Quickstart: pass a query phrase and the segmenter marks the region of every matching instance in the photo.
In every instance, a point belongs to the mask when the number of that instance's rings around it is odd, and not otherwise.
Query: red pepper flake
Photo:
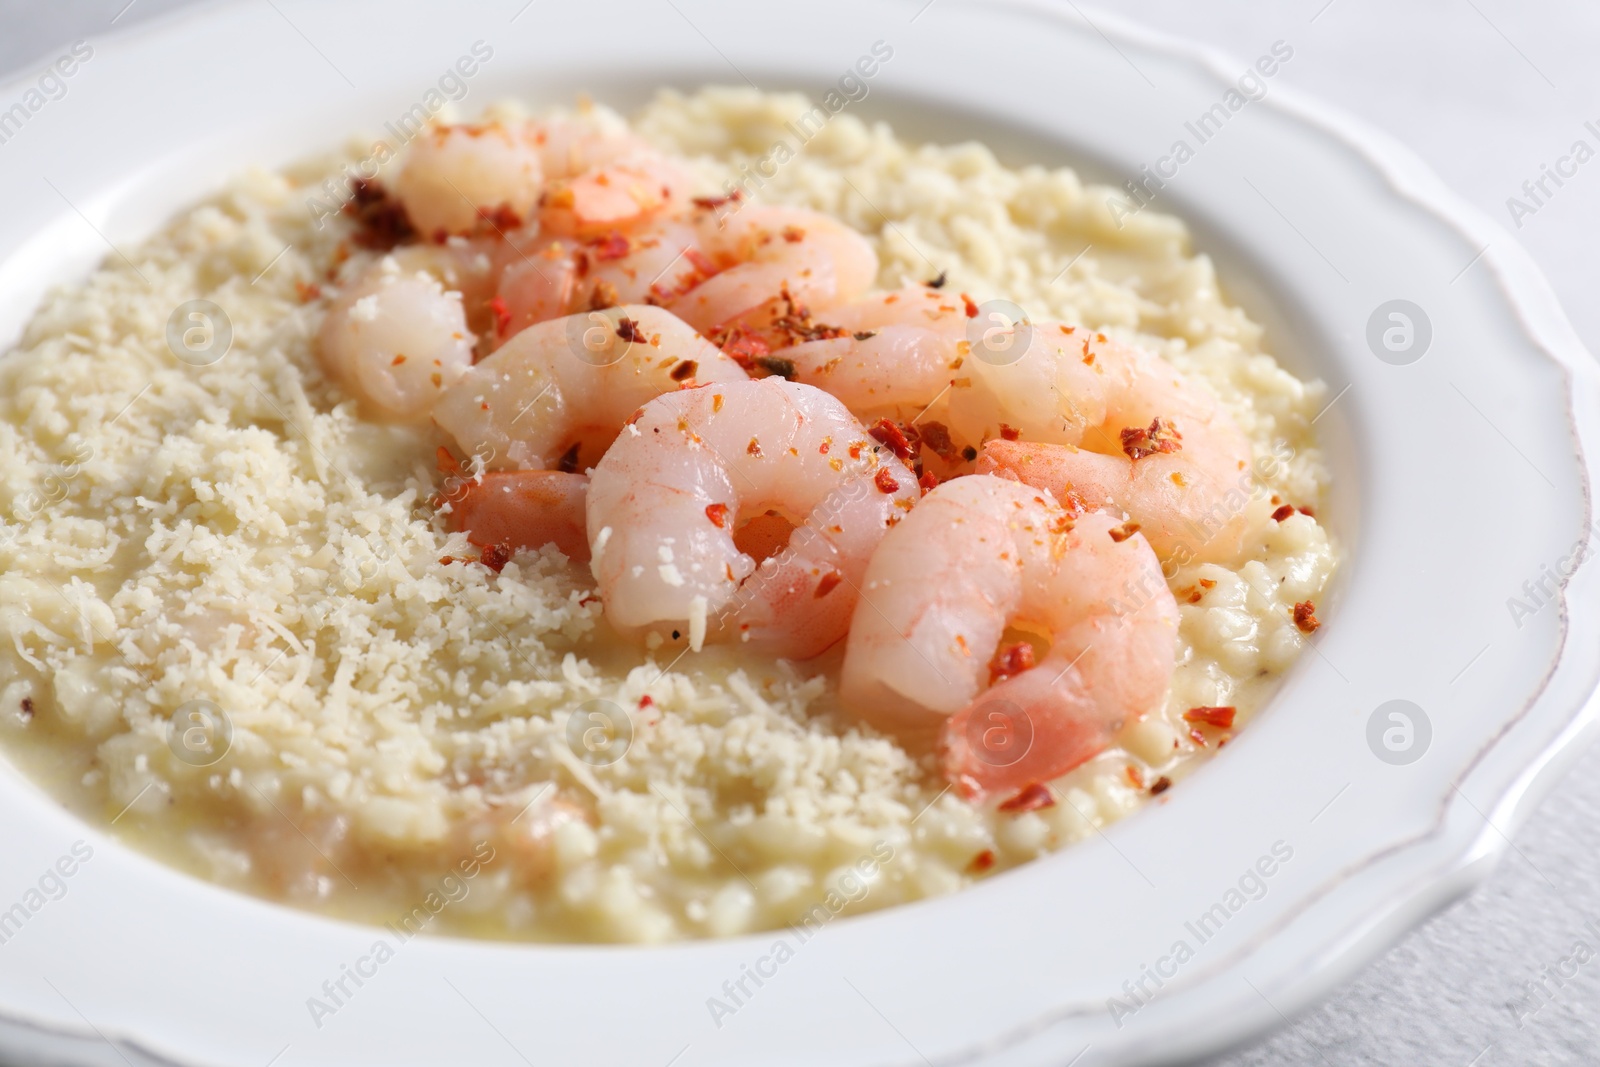
[[[1000,429],[1001,438],[1007,441],[1015,441],[1021,438],[1021,430],[1001,422]]]
[[[391,362],[391,366],[400,366],[406,362],[406,356],[403,354],[397,354]]]
[[[614,284],[604,279],[600,279],[595,282],[589,302],[589,309],[594,312],[614,307],[621,303],[620,295]]]
[[[1321,625],[1315,616],[1315,607],[1312,601],[1308,600],[1294,604],[1292,616],[1295,624],[1302,632],[1309,634],[1318,629]]]
[[[1171,453],[1181,450],[1182,435],[1176,429],[1171,422],[1158,416],[1152,422],[1148,428],[1129,427],[1120,431],[1122,449],[1132,460],[1136,461],[1149,455]]]
[[[1206,589],[1214,588],[1217,584],[1215,580],[1204,578],[1200,578],[1197,583],[1202,587]]]
[[[869,435],[889,448],[901,461],[909,461],[917,452],[919,443],[916,430],[910,427],[903,427],[884,417],[868,430]]]
[[[723,394],[713,394],[713,412],[716,413],[721,411],[724,405],[725,401]]]
[[[899,490],[900,486],[888,467],[880,467],[874,477],[874,483],[880,491],[886,494],[890,494]]]
[[[782,236],[785,241],[789,243],[798,243],[804,240],[807,232],[802,228],[790,225],[783,228],[782,232]]]
[[[645,694],[639,699],[638,706],[641,710],[656,705],[651,695]]]
[[[439,564],[443,566],[449,566],[457,562],[456,558],[449,555],[445,555],[438,560]]]
[[[1232,729],[1236,713],[1235,706],[1198,706],[1185,711],[1182,716],[1185,721],[1196,724],[1203,724],[1222,729]]]
[[[769,356],[771,350],[766,340],[751,333],[742,327],[736,327],[723,338],[719,346],[723,352],[735,360],[748,372],[761,360]]]
[[[298,297],[303,303],[307,303],[321,296],[321,286],[314,283],[308,283],[298,280],[294,283]]]
[[[431,382],[435,388],[442,388],[442,375],[437,372],[430,374]]]
[[[796,367],[793,361],[787,358],[768,355],[761,355],[753,359],[754,365],[768,372],[772,375],[792,380],[796,374]]]
[[[670,378],[677,383],[693,378],[699,368],[696,360],[682,360],[670,373]]]
[[[1154,796],[1158,796],[1165,792],[1171,787],[1172,783],[1170,778],[1166,776],[1161,776],[1149,787],[1149,795]]]
[[[998,807],[1000,811],[1011,813],[1020,813],[1054,806],[1056,802],[1054,795],[1046,786],[1036,783],[1032,783],[1008,800],[1001,803]]]
[[[831,445],[831,438],[826,438],[819,444],[819,454],[825,455],[829,452]]]
[[[1300,513],[1314,519],[1316,515],[1312,507],[1297,507],[1297,509]]]
[[[1132,764],[1128,764],[1125,769],[1126,776],[1131,784],[1137,789],[1141,790],[1145,788],[1145,783],[1142,771],[1136,766]]]
[[[482,548],[479,562],[496,573],[501,572],[503,568],[510,560],[513,554],[511,547],[507,544],[502,543],[488,546]]]
[[[21,699],[20,712],[20,716],[23,722],[31,721],[34,714],[34,703],[31,697],[25,697]]]
[[[924,470],[918,481],[919,486],[924,494],[933,491],[941,482],[939,476],[931,470]]]
[[[1295,508],[1292,505],[1284,504],[1273,512],[1271,517],[1276,521],[1281,523],[1291,516],[1297,513]]]
[[[1203,592],[1192,586],[1179,591],[1178,595],[1187,602],[1191,604],[1198,604],[1203,598]]]
[[[700,197],[692,198],[691,203],[697,208],[704,210],[713,210],[729,203],[736,203],[743,199],[742,191],[736,189],[727,195],[718,197]]]
[[[1021,674],[1035,666],[1035,653],[1032,645],[1025,641],[1020,641],[1011,645],[998,648],[989,665],[990,686],[992,686],[1005,679]]]
[[[621,340],[632,343],[646,343],[648,339],[647,335],[642,332],[637,321],[625,316],[618,319],[616,326],[616,336]]]
[[[978,306],[967,293],[961,293],[960,296],[964,305],[964,311],[967,318],[977,318],[979,313]]]
[[[758,457],[763,454],[757,437],[752,437],[747,447],[747,454],[753,456]]]
[[[602,262],[617,260],[626,257],[631,252],[631,246],[627,237],[617,232],[613,232],[591,244],[595,259]]]
[[[831,571],[823,576],[814,592],[814,599],[819,599],[828,595],[843,581],[843,577],[838,571]]]
[[[941,422],[931,421],[920,426],[918,430],[921,441],[937,455],[948,463],[955,463],[959,453],[953,443],[949,429]]]
[[[344,205],[342,212],[354,216],[361,229],[352,237],[355,243],[365,248],[386,251],[401,243],[414,239],[417,235],[402,205],[389,197],[387,190],[379,182],[357,178],[351,181],[352,199]]]
[[[725,528],[729,509],[727,505],[722,503],[714,503],[706,506],[705,512],[709,520],[718,528]]]
[[[512,317],[505,301],[502,297],[497,295],[489,301],[489,307],[495,318],[496,329],[497,335],[503,338],[511,321]]]
[[[1137,522],[1128,521],[1108,531],[1111,538],[1114,542],[1121,543],[1140,530],[1140,526]]]
[[[975,855],[968,865],[967,869],[969,873],[981,873],[990,869],[995,865],[996,859],[993,850],[985,849]]]
[[[599,596],[591,594],[585,594],[578,602],[578,607],[584,607],[590,604],[602,602]]]

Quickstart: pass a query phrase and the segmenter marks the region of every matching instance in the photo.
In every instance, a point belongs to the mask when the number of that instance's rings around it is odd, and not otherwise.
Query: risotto
[[[1155,352],[1215,394],[1253,452],[1238,487],[1272,515],[1234,561],[1164,560],[1178,619],[1176,667],[1164,706],[1121,728],[1104,750],[1030,795],[981,798],[948,784],[934,748],[873,728],[840,706],[842,645],[793,661],[731,641],[692,648],[675,633],[630,640],[613,631],[591,570],[548,545],[487,566],[439,506],[441,430],[431,424],[371,420],[319,363],[314,340],[340,288],[379,257],[344,203],[347,167],[372,156],[371,140],[281,173],[250,173],[136,248],[48,298],[0,367],[0,561],[0,737],[13,760],[71,809],[159,858],[220,884],[328,914],[413,929],[546,941],[666,941],[785,927],[946,893],[1070,844],[1163,795],[1249,723],[1306,644],[1338,552],[1318,519],[1328,476],[1312,433],[1325,390],[1286,373],[1263,348],[1262,329],[1225,299],[1210,259],[1193,251],[1184,226],[1062,169],[1004,166],[981,144],[913,145],[849,113],[834,116],[776,166],[769,161],[811,103],[798,96],[712,88],[690,95],[663,93],[630,121],[633,132],[684,163],[704,196],[819,210],[864,234],[877,256],[879,288],[929,285],[958,302],[999,300]],[[584,103],[588,120],[621,129],[622,119]]]

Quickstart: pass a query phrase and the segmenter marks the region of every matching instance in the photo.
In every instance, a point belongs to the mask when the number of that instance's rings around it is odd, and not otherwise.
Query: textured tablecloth
[[[1542,265],[1591,351],[1600,352],[1600,161],[1592,161],[1538,204],[1523,189],[1583,137],[1600,149],[1584,122],[1600,118],[1600,3],[1532,4],[1501,0],[1125,0],[1104,5],[1167,31],[1250,58],[1281,38],[1297,51],[1278,77],[1392,133],[1419,153],[1450,185],[1515,232]],[[1586,754],[1517,838],[1508,859],[1481,890],[1416,931],[1314,1010],[1261,1043],[1217,1061],[1218,1067],[1366,1064],[1535,1067],[1600,1063],[1600,937],[1584,928],[1592,918],[1600,931],[1600,755],[1600,748]],[[0,71],[15,71],[65,42],[97,35],[185,6],[182,0],[0,0]],[[1577,965],[1573,949],[1581,940],[1594,957]],[[1514,196],[1533,211],[1507,205]]]

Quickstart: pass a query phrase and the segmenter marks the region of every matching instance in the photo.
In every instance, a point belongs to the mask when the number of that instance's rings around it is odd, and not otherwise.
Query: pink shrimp
[[[1106,747],[1117,728],[1158,708],[1174,671],[1178,611],[1154,554],[1142,538],[1102,511],[1074,515],[1037,490],[992,476],[976,475],[942,483],[882,540],[867,569],[847,642],[840,693],[847,708],[881,728],[913,738],[939,736],[946,776],[968,795],[983,796],[1044,783],[1069,771]],[[1047,651],[1032,665],[1032,645],[996,656],[1007,627],[1045,636]]]
[[[839,331],[837,336],[802,342],[782,349],[779,356],[794,365],[794,379],[820,387],[842,400],[863,420],[888,417],[901,420],[915,417],[934,404],[960,373],[971,346],[966,336],[969,321],[962,298],[920,285],[888,293],[875,293],[856,302],[833,308],[824,313],[827,332]]]
[[[744,641],[776,654],[802,660],[820,653],[843,637],[855,606],[858,581],[884,532],[913,506],[919,493],[913,476],[891,454],[880,452],[860,424],[840,402],[813,387],[771,378],[759,381],[729,382],[662,396],[648,403],[594,469],[588,499],[588,522],[594,571],[610,622],[623,632],[670,627],[688,635],[692,648],[710,637]],[[752,518],[766,519],[773,510],[795,528],[787,542],[758,564],[740,530]]]
[[[747,377],[739,365],[666,310],[653,306],[630,305],[548,321],[520,332],[492,355],[469,370],[440,398],[433,410],[434,419],[467,454],[483,455],[491,468],[557,469],[581,470],[609,447],[631,414],[652,398],[689,384],[742,380]]]
[[[584,474],[542,470],[488,471],[478,479],[460,479],[446,496],[451,508],[451,529],[467,532],[469,542],[481,549],[499,549],[511,552],[553,544],[572,561],[588,562],[589,554],[585,520],[585,501],[589,478]]]
[[[739,326],[764,331],[796,305],[821,310],[851,301],[865,292],[877,275],[878,257],[864,237],[846,225],[822,213],[789,207],[750,206],[728,217],[708,241],[710,253],[727,267],[668,304],[679,316],[706,334]]]
[[[1010,477],[1059,495],[1072,491],[1093,507],[1110,506],[1130,514],[1161,558],[1181,565],[1191,561],[1224,561],[1237,558],[1266,519],[1270,506],[1251,481],[1251,443],[1211,393],[1156,355],[1079,330],[1079,350],[1067,357],[1095,372],[1077,398],[1081,408],[1099,414],[1076,440],[1056,443],[1030,441],[1027,424],[1022,423],[1021,441],[991,440],[984,447],[977,470]]]

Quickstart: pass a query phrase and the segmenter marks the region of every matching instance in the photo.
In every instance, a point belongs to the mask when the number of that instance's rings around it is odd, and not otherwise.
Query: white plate
[[[1398,145],[1293,97],[1278,77],[1197,151],[1162,193],[1157,207],[1184,215],[1291,370],[1325,378],[1339,399],[1319,422],[1337,476],[1329,519],[1348,553],[1321,630],[1267,714],[1167,799],[1094,840],[952,896],[832,925],[806,943],[719,1029],[706,1003],[772,947],[777,934],[660,948],[530,947],[427,938],[406,944],[319,1030],[305,1003],[381,935],[225,892],[165,869],[71,819],[12,770],[0,774],[0,908],[8,907],[77,839],[92,843],[95,857],[0,952],[0,1048],[98,1064],[143,1058],[224,1065],[485,1062],[675,1064],[1078,1064],[1167,1061],[1201,1054],[1278,1024],[1486,873],[1520,820],[1595,724],[1600,567],[1579,567],[1560,600],[1517,620],[1506,604],[1586,539],[1600,399],[1594,366],[1523,250],[1446,190]],[[13,338],[47,285],[73,277],[250,163],[278,164],[399,115],[478,39],[494,48],[464,107],[508,94],[562,101],[580,87],[629,108],[659,85],[738,80],[824,90],[880,38],[895,49],[857,108],[923,138],[984,137],[1014,161],[1071,159],[1115,181],[1157,161],[1257,58],[1227,60],[1130,28],[1108,15],[1025,2],[822,0],[767,10],[725,0],[583,4],[505,0],[452,4],[277,1],[215,8],[96,44],[93,56],[0,152],[0,337]],[[1411,363],[1381,361],[1368,344],[1369,319],[1391,300],[1412,301],[1431,323],[1431,346]],[[1385,763],[1368,744],[1370,717],[1393,699],[1424,708],[1432,738],[1408,765]],[[1150,967],[1172,972],[1153,1001],[1127,1017],[1107,1006]],[[1277,844],[1291,852],[1254,900],[1226,895]],[[1220,903],[1205,941],[1189,926]],[[1182,939],[1193,958],[1160,961]],[[7,106],[32,82],[0,89]]]

